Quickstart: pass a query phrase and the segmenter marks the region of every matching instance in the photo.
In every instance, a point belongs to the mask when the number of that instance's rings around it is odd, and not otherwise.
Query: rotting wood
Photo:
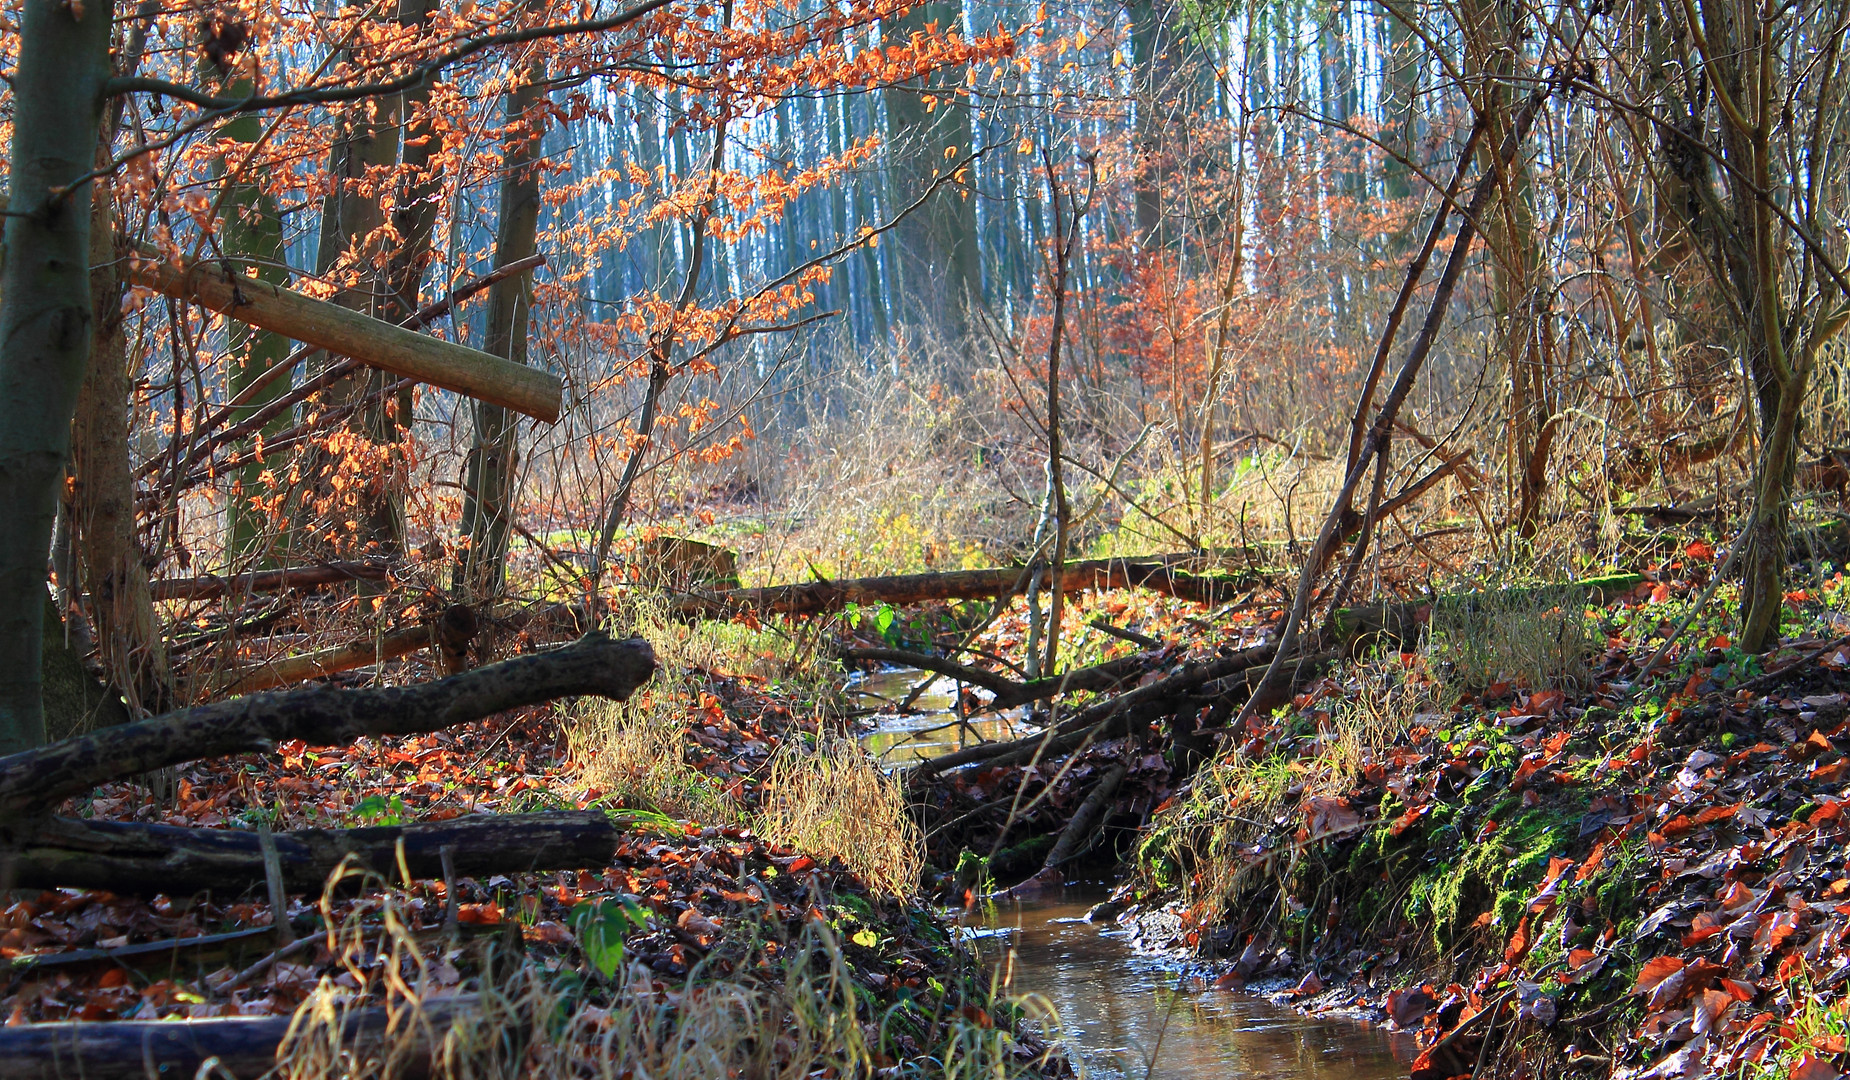
[[[909,604],[931,601],[979,599],[996,596],[1014,588],[1022,574],[1020,567],[848,579],[687,595],[677,599],[676,611],[682,615],[719,614],[748,609],[795,615],[819,614],[840,610],[848,605]],[[1258,573],[1198,574],[1175,568],[1173,562],[1188,556],[1159,556],[1147,558],[1091,560],[1067,564],[1059,579],[1063,590],[1142,588],[1201,603],[1224,603],[1263,583]]]
[[[443,821],[343,829],[304,829],[272,834],[283,887],[291,893],[318,893],[330,875],[351,855],[353,867],[395,881],[400,877],[397,846],[403,844],[404,868],[416,879],[442,876],[441,848],[453,846],[455,872],[466,877],[603,866],[616,848],[618,829],[601,811],[560,811],[528,814],[480,814]],[[55,818],[36,822],[17,841],[12,868],[16,888],[98,888],[123,895],[187,895],[209,889],[224,895],[237,895],[266,886],[266,871],[260,833],[239,829],[189,828],[159,824]]]
[[[12,1080],[142,1080],[149,1076],[229,1075],[242,1078],[266,1075],[275,1068],[278,1050],[295,1019],[285,1015],[266,1017],[236,1016],[189,1020],[87,1022],[71,1021],[0,1027],[0,1075]],[[429,998],[393,1009],[382,1006],[352,1010],[342,1018],[341,1044],[356,1051],[356,1059],[368,1058],[365,1048],[391,1039],[395,1076],[407,1080],[429,1075],[432,1048],[441,1044],[444,1033],[479,1007],[474,994]],[[216,1062],[217,1071],[206,1068],[208,1062]]]
[[[563,382],[555,375],[378,320],[357,312],[246,276],[229,277],[219,262],[200,262],[181,268],[153,250],[144,249],[125,265],[125,277],[135,284],[171,297],[192,302],[242,322],[392,372],[514,410],[549,423],[557,420],[562,409]]]
[[[1041,869],[1030,881],[1045,885],[1056,885],[1062,881],[1061,866],[1078,856],[1082,850],[1081,845],[1087,842],[1102,822],[1109,802],[1128,773],[1129,762],[1120,758],[1096,783],[1061,831],[1058,839],[1047,855]]]
[[[284,693],[258,694],[202,706],[112,728],[0,758],[0,823],[14,822],[103,783],[194,760],[272,749],[279,743],[296,739],[315,745],[339,744],[361,736],[414,734],[439,730],[511,708],[587,694],[623,700],[652,676],[657,663],[648,642],[638,638],[615,640],[595,631],[562,648],[511,658],[437,681],[409,686],[344,690],[315,686]]]
[[[393,562],[381,561],[335,561],[307,566],[228,575],[205,575],[196,577],[164,579],[153,582],[151,588],[155,600],[210,600],[226,595],[238,595],[248,592],[273,592],[288,589],[312,588],[352,581],[387,579],[395,568]]]

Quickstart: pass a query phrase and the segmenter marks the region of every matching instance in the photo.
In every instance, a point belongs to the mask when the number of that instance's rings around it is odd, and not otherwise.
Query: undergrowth
[[[470,1080],[512,1078],[696,1080],[735,1077],[793,1080],[811,1075],[1013,1079],[1057,1072],[1057,1019],[1039,998],[1002,998],[969,957],[946,951],[947,968],[921,991],[883,1004],[856,981],[847,944],[826,919],[812,916],[793,940],[770,920],[729,919],[732,957],[754,963],[724,961],[718,949],[683,978],[669,981],[623,955],[622,946],[569,942],[557,957],[509,947],[501,935],[468,943],[414,933],[404,894],[386,888],[365,915],[330,924],[326,937],[342,968],[339,977],[323,977],[295,1013],[278,1055],[277,1080],[364,1080],[420,1073]],[[433,976],[453,963],[469,968],[455,994],[433,994]]]

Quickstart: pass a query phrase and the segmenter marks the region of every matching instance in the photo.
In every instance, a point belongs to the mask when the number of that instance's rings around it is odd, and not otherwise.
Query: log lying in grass
[[[227,595],[309,588],[360,580],[385,580],[393,569],[392,563],[373,561],[336,561],[309,566],[222,576],[215,575],[158,580],[150,584],[153,600],[208,600]]]
[[[228,276],[221,262],[204,262],[185,267],[175,266],[156,253],[145,250],[127,263],[125,276],[132,283],[180,300],[193,302],[243,323],[313,346],[548,422],[557,421],[562,407],[563,383],[556,375],[405,328],[241,274]]]
[[[403,845],[404,870],[414,878],[442,877],[442,848],[451,848],[453,873],[474,876],[603,866],[616,848],[618,829],[600,811],[563,811],[531,814],[480,814],[438,822],[345,829],[309,829],[275,833],[274,838],[286,889],[318,894],[328,877],[351,855],[356,869],[373,871],[394,882],[400,879],[399,844]],[[57,818],[38,823],[20,840],[12,861],[13,885],[25,888],[90,888],[128,895],[187,895],[207,889],[234,894],[263,887],[267,878],[259,837],[255,831]]]
[[[677,600],[677,613],[684,615],[721,614],[747,609],[795,615],[810,615],[837,611],[851,603],[862,605],[903,605],[931,601],[980,599],[1001,595],[1017,589],[1024,575],[1021,568],[994,569],[847,579],[683,596]],[[1060,576],[1061,590],[1144,588],[1200,603],[1223,603],[1262,583],[1258,573],[1192,573],[1172,566],[1175,556],[1144,559],[1110,559],[1068,563]]]
[[[1328,631],[1337,640],[1353,648],[1368,645],[1417,642],[1423,633],[1433,604],[1474,602],[1474,598],[1494,599],[1506,604],[1525,597],[1557,603],[1573,600],[1602,607],[1635,588],[1645,579],[1636,573],[1620,573],[1572,582],[1469,593],[1450,594],[1432,599],[1378,603],[1366,606],[1338,609],[1328,619]]]
[[[0,758],[0,823],[16,822],[103,783],[194,760],[271,749],[279,742],[298,739],[316,745],[338,744],[362,736],[413,734],[438,730],[512,708],[583,694],[624,700],[655,672],[655,655],[643,639],[614,640],[595,631],[563,648],[508,659],[434,682],[398,687],[338,691],[318,686],[285,693],[259,694],[184,710]]]
[[[144,1080],[148,1077],[232,1076],[244,1080],[268,1074],[276,1065],[278,1048],[290,1030],[292,1016],[230,1017],[188,1020],[39,1023],[0,1028],[0,1076],[13,1080]],[[391,1046],[397,1067],[392,1075],[408,1080],[429,1075],[431,1052],[447,1030],[479,1006],[474,994],[431,999],[390,1012],[383,1007],[354,1010],[342,1020],[342,1045],[350,1049]],[[200,1070],[210,1060],[216,1060],[219,1069]]]

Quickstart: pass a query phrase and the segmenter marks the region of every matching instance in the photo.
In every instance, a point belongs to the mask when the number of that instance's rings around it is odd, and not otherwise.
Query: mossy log
[[[143,249],[128,262],[124,276],[132,283],[176,299],[193,302],[238,321],[394,373],[447,389],[551,423],[559,418],[563,400],[563,384],[558,376],[468,347],[434,338],[243,274],[228,274],[220,261],[204,261],[178,267],[150,249]]]

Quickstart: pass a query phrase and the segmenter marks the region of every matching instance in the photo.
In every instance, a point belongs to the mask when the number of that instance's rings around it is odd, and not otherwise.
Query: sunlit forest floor
[[[1716,525],[1610,513],[1558,519],[1521,556],[1485,541],[1466,493],[1441,491],[1419,523],[1388,533],[1368,570],[1364,629],[1302,669],[1285,704],[1236,728],[1228,704],[1257,672],[1044,755],[934,772],[883,771],[855,740],[898,709],[844,692],[855,647],[960,657],[996,679],[1017,680],[1050,631],[1026,599],[856,606],[819,617],[685,618],[670,601],[721,585],[651,582],[634,553],[658,535],[690,536],[737,550],[744,585],[1005,565],[1033,530],[1031,507],[978,498],[984,477],[927,471],[925,459],[821,483],[821,466],[785,478],[781,503],[750,484],[712,482],[623,541],[635,571],[617,588],[604,625],[654,644],[660,672],[632,701],[527,708],[436,733],[198,762],[154,783],[114,783],[62,809],[69,816],[276,831],[441,821],[479,812],[608,811],[621,833],[609,865],[574,872],[426,878],[358,871],[275,912],[262,894],[132,897],[74,890],[17,895],[5,912],[6,1022],[293,1016],[281,1067],[294,1076],[382,1074],[411,1047],[435,1043],[460,1072],[542,1075],[1059,1075],[1068,1069],[1048,1018],[973,959],[951,927],[958,912],[1084,880],[1117,886],[1093,918],[1126,926],[1140,945],[1200,964],[1209,993],[1254,992],[1419,1033],[1418,1080],[1467,1074],[1829,1077],[1843,1060],[1850,895],[1839,805],[1850,798],[1850,607],[1832,531],[1809,532],[1779,649],[1755,657],[1732,645],[1733,585],[1703,594],[1718,566]],[[1062,613],[1058,673],[1122,666],[1137,689],[1265,647],[1286,602],[1299,535],[1327,495],[1328,467],[1255,455],[1210,512],[1189,516],[1172,474],[1133,482],[1151,500],[1082,528],[1075,557],[1215,549],[1192,566],[1239,584],[1213,605],[1135,589],[1072,595]],[[578,531],[563,523],[516,544],[512,581],[531,606],[569,607]],[[378,604],[336,598],[249,642],[242,662],[338,638]],[[534,617],[500,627],[494,648],[519,653],[570,637],[569,619]],[[1115,692],[1090,688],[1013,709],[1030,730],[1045,730]],[[436,678],[422,653],[336,677],[346,685]],[[1049,858],[1102,784],[1107,801],[1078,850]],[[995,693],[959,682],[951,719],[983,716]],[[375,1007],[397,1016],[386,1039],[362,1034],[349,1017]]]

